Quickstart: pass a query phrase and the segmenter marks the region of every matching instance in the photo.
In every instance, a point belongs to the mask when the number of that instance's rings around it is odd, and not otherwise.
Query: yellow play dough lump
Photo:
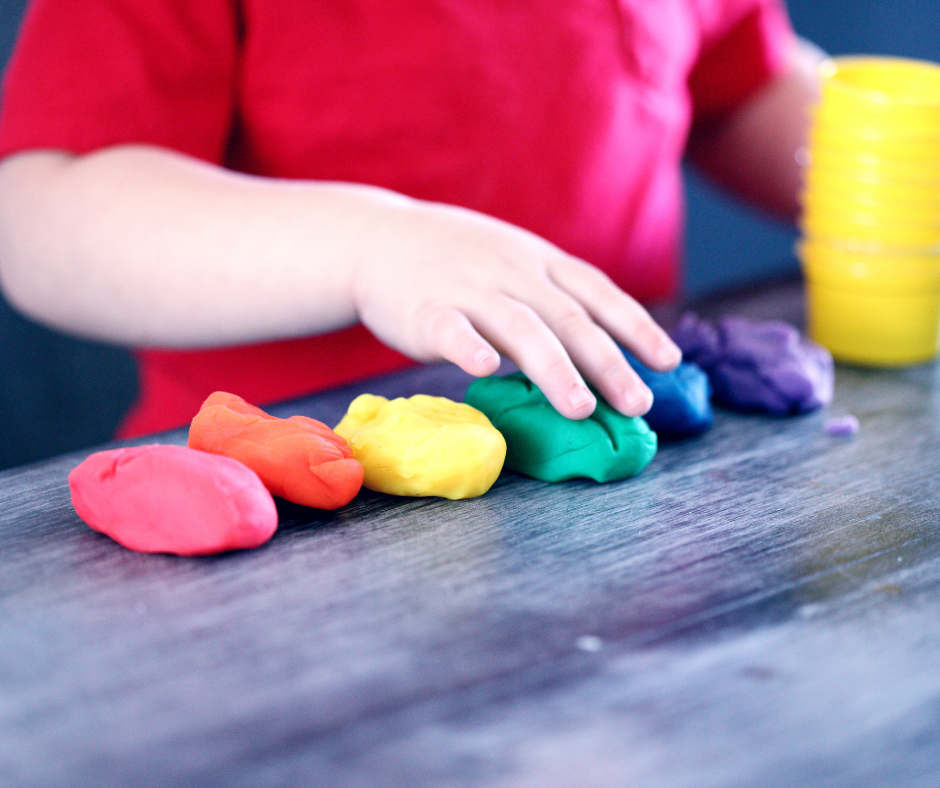
[[[365,471],[364,486],[374,491],[403,496],[437,496],[452,499],[470,498],[484,494],[499,476],[506,454],[506,444],[502,435],[481,412],[471,406],[441,397],[419,395],[391,400],[371,394],[364,394],[354,399],[335,432],[344,438]]]

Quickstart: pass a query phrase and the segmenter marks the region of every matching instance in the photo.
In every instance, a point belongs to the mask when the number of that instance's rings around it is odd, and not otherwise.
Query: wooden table
[[[367,493],[332,515],[285,505],[279,534],[263,549],[199,560],[134,554],[86,528],[71,511],[65,478],[82,453],[0,474],[0,786],[217,786],[510,787],[935,786],[940,784],[940,394],[937,366],[894,371],[838,368],[835,401],[829,410],[789,420],[721,413],[708,435],[664,448],[640,477],[618,484],[575,482],[551,485],[506,473],[487,495],[476,500],[398,499]],[[447,367],[415,371],[279,408],[336,423],[354,393],[461,395],[468,378]],[[709,305],[714,313],[800,315],[800,288],[793,284]],[[856,414],[862,429],[854,439],[828,437],[823,427],[827,415]],[[184,433],[170,433],[163,442],[184,442]]]

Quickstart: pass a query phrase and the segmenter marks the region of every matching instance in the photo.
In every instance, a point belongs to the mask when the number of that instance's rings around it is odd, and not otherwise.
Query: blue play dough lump
[[[640,362],[629,351],[624,351],[624,355],[643,381],[652,391],[654,400],[651,408],[643,417],[655,433],[663,440],[680,440],[698,435],[708,430],[713,424],[714,414],[711,402],[712,389],[707,375],[698,365],[688,362],[682,362],[674,370],[662,373],[651,370]]]

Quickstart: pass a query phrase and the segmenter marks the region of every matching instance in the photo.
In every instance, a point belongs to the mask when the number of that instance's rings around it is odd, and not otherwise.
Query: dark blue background
[[[60,336],[21,318],[0,300],[0,468],[22,463],[106,441],[135,395],[136,380],[133,363],[125,351]],[[689,172],[686,291],[691,295],[701,295],[719,289],[797,270],[792,251],[795,231],[736,203]],[[796,30],[832,54],[873,53],[910,56],[940,61],[940,0],[792,0],[789,5]],[[0,64],[8,57],[26,0],[0,0]]]
[[[692,294],[699,294],[777,274],[795,272],[797,268],[792,250],[796,235],[791,228],[743,206],[716,190],[693,173],[687,173],[688,197],[686,290]],[[871,53],[905,56],[940,61],[940,0],[791,0],[788,5],[796,31],[833,55]]]

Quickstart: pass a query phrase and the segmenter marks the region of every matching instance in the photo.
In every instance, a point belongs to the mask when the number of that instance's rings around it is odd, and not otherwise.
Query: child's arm
[[[579,369],[613,407],[630,415],[642,414],[652,397],[614,344],[626,344],[651,367],[665,370],[679,361],[679,351],[643,309],[594,268],[524,230],[471,211],[417,201],[369,186],[283,181],[240,175],[150,146],[122,146],[79,157],[48,151],[14,155],[0,163],[0,282],[11,301],[29,315],[64,330],[122,344],[199,347],[270,340],[326,332],[361,320],[384,342],[420,360],[448,359],[475,376],[493,373],[505,352],[545,393],[561,414],[580,419],[592,413],[595,401],[578,374]]]
[[[747,103],[719,121],[695,128],[690,142],[689,153],[692,160],[711,176],[748,200],[787,218],[795,219],[799,212],[799,191],[803,180],[799,152],[806,144],[810,110],[818,95],[819,66],[825,55],[811,43],[799,40],[791,53],[789,68]]]

